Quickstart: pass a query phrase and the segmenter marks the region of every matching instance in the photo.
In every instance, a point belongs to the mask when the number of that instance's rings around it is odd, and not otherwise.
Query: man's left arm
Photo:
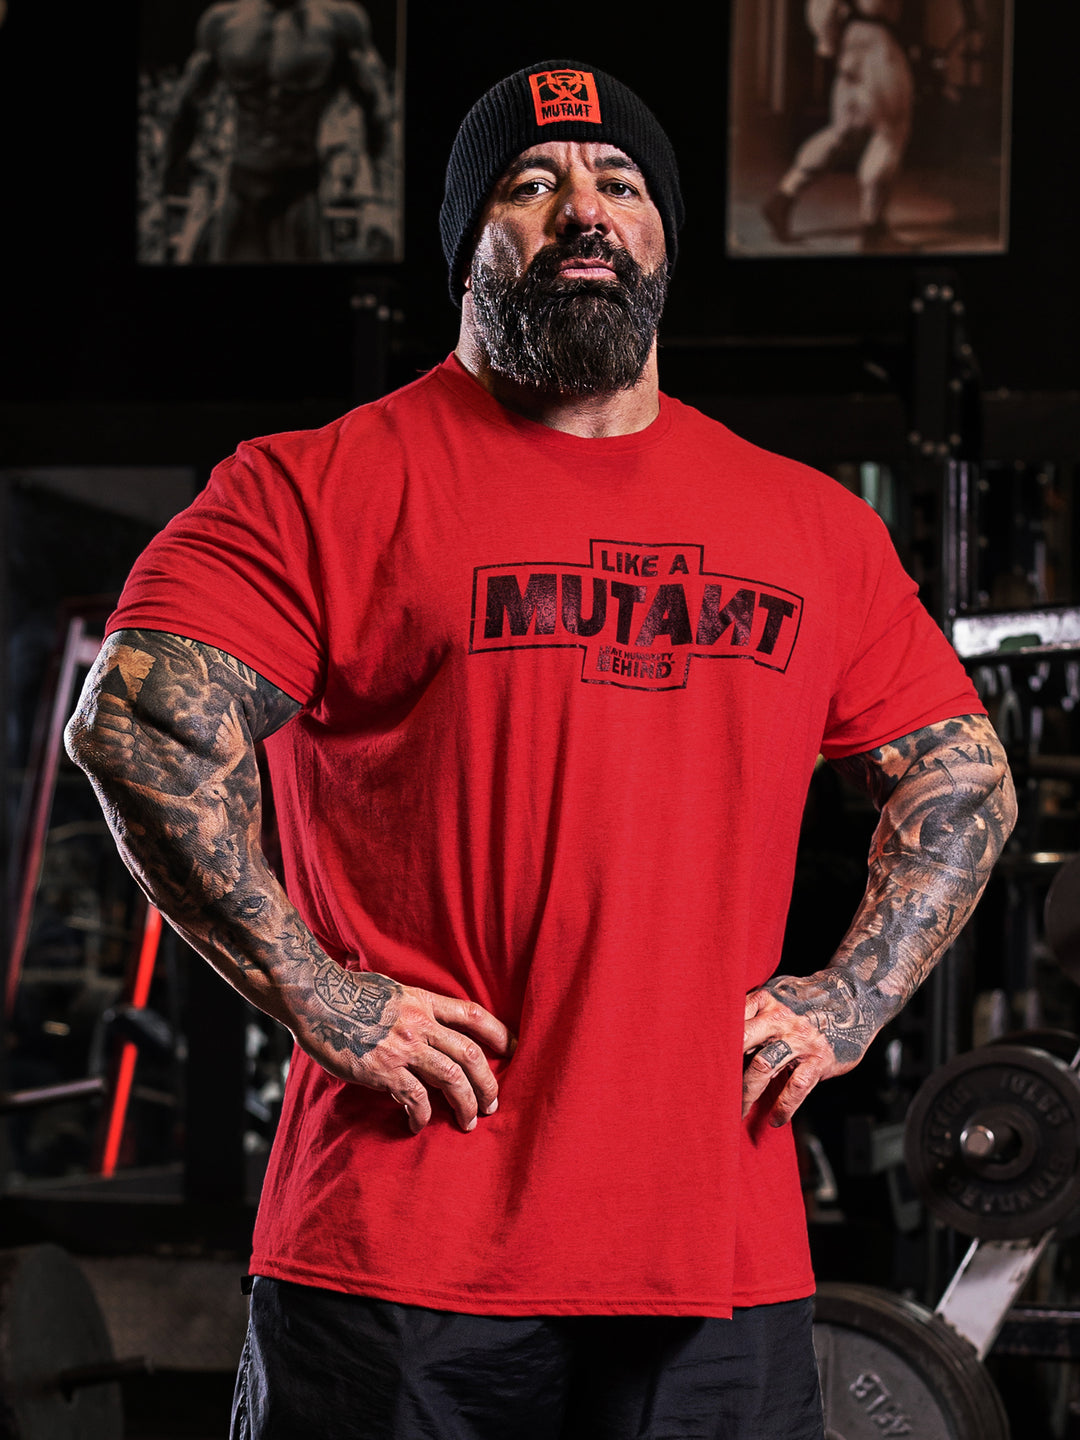
[[[850,928],[828,967],[807,977],[777,976],[747,996],[744,1044],[743,1115],[775,1083],[769,1115],[771,1125],[785,1124],[818,1081],[847,1072],[861,1060],[872,1040],[908,1001],[961,930],[983,890],[1016,818],[1015,797],[1003,749],[985,716],[966,716],[935,723],[876,749],[833,762],[842,775],[870,794],[881,813],[871,846],[868,887]]]

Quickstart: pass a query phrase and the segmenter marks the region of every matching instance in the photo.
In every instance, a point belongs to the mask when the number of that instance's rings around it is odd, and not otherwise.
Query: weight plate
[[[1036,1028],[1009,1032],[995,1038],[987,1043],[994,1045],[1008,1044],[1043,1050],[1062,1060],[1069,1066],[1080,1047],[1080,1036],[1064,1029],[1054,1028]]]
[[[911,1177],[931,1212],[962,1233],[984,1239],[1018,1239],[1036,1236],[1065,1218],[1080,1203],[1080,1078],[1060,1059],[1041,1049],[996,1043],[955,1057],[924,1081],[909,1110],[905,1132],[905,1158]]]
[[[0,1251],[0,1435],[6,1440],[120,1440],[123,1430],[120,1390],[117,1384],[85,1384],[65,1395],[60,1378],[65,1372],[89,1370],[112,1361],[111,1341],[91,1286],[75,1261],[60,1247],[46,1244]]]
[[[815,1298],[814,1340],[821,1380],[827,1440],[878,1440],[882,1437],[909,1436],[924,1440],[1009,1440],[1009,1424],[999,1395],[971,1346],[924,1306],[874,1287],[852,1284],[821,1284]]]

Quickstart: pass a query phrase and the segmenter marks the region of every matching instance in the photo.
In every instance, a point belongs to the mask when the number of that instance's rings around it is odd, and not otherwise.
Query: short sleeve
[[[325,630],[318,559],[306,506],[296,484],[259,442],[250,442],[215,469],[204,492],[151,542],[134,566],[106,632],[127,628],[155,629],[183,635],[217,647],[237,657],[302,704],[308,704],[321,692],[325,670]]]
[[[822,750],[828,760],[863,752],[938,721],[964,714],[985,714],[985,710],[955,651],[918,598],[916,584],[904,571],[883,525],[879,526],[880,566],[857,641],[845,662],[830,703]]]

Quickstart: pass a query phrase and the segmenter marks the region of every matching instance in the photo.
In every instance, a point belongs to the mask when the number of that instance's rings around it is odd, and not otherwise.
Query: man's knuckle
[[[465,1078],[464,1073],[456,1061],[446,1056],[439,1056],[435,1063],[435,1073],[441,1083],[452,1086],[463,1083]]]

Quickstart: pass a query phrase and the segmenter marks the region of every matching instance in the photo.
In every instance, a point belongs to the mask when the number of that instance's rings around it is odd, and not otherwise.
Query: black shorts
[[[234,1397],[231,1440],[434,1440],[823,1440],[823,1420],[812,1336],[810,1299],[736,1310],[732,1320],[673,1317],[487,1317],[425,1309],[260,1278],[253,1285],[248,1333]]]

